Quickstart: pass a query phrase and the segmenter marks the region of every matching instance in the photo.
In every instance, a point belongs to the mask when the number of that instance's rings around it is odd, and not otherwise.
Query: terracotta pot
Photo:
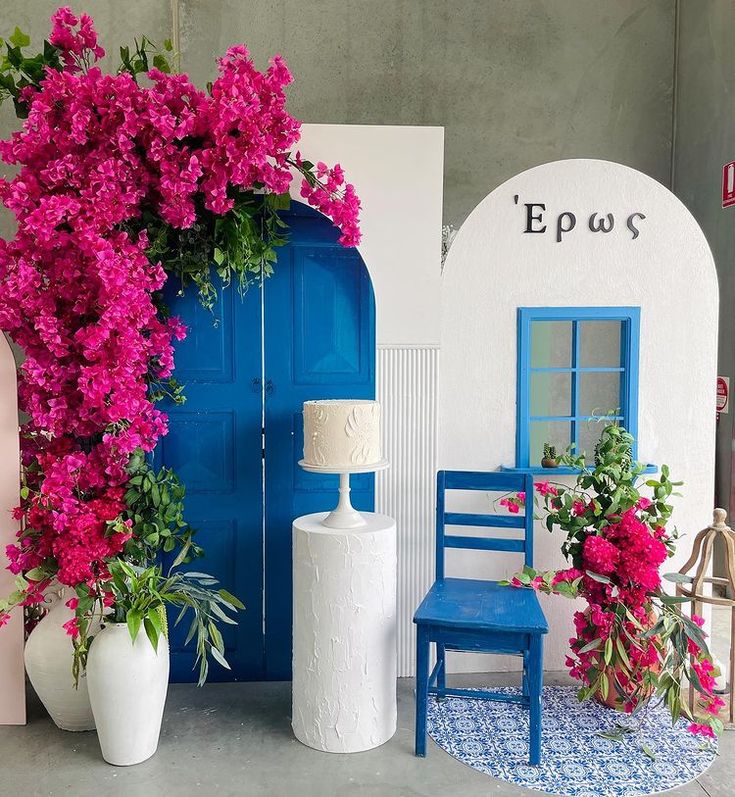
[[[602,693],[598,690],[594,697],[597,702],[610,708],[620,711],[624,711],[624,704],[619,695],[614,685],[614,677],[621,672],[620,667],[616,666],[614,667],[606,667],[606,671],[608,675],[609,688],[607,698],[603,697]],[[646,628],[651,628],[658,621],[655,615],[652,611],[647,618]],[[662,665],[658,662],[648,669],[655,673],[659,673]],[[655,691],[651,688],[644,696],[647,699]]]

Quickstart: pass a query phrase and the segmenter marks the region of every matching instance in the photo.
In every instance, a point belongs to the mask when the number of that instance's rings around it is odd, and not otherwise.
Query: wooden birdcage
[[[690,598],[691,613],[702,616],[703,605],[730,607],[729,668],[729,673],[727,694],[722,697],[726,700],[726,706],[719,715],[726,728],[735,729],[735,700],[733,696],[733,676],[735,672],[735,533],[726,523],[727,514],[724,509],[716,508],[713,514],[713,523],[698,533],[695,539],[691,556],[678,573],[692,578],[691,582],[677,584],[677,594]],[[725,553],[725,578],[707,575],[710,570],[717,539],[722,540],[722,548]],[[693,709],[695,698],[695,690],[690,683],[689,690],[689,707]],[[715,590],[717,586],[726,588],[724,596],[717,594]]]

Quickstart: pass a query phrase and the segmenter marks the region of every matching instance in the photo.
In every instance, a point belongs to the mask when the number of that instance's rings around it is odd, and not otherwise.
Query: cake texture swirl
[[[333,469],[369,466],[381,462],[380,427],[380,403],[370,400],[346,399],[332,400],[306,401],[303,406],[304,428],[304,441],[303,458],[306,465]]]

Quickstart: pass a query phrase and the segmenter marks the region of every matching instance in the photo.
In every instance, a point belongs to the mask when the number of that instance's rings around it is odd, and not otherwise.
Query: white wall
[[[369,271],[375,292],[378,353],[375,391],[382,406],[383,450],[392,466],[376,476],[376,510],[394,517],[397,522],[398,569],[398,675],[412,675],[414,663],[414,637],[413,614],[433,576],[434,484],[437,460],[438,387],[441,291],[441,240],[443,181],[443,128],[434,127],[339,125],[306,125],[302,129],[301,151],[310,161],[340,162],[362,200],[363,240],[359,249]],[[295,184],[293,194],[297,199],[299,183]]]
[[[362,202],[362,225],[363,239],[359,249],[372,279],[376,297],[377,341],[379,345],[414,344],[438,344],[440,335],[440,265],[443,181],[443,128],[436,127],[304,124],[299,148],[303,156],[314,162],[322,160],[329,164],[338,162],[344,167],[348,180],[354,184]],[[293,196],[298,198],[299,181],[293,185]]]
[[[486,469],[515,464],[516,414],[516,311],[519,306],[591,306],[632,305],[641,307],[639,422],[639,459],[656,464],[669,463],[673,476],[684,481],[683,498],[677,498],[673,521],[686,536],[675,561],[663,566],[673,571],[685,561],[694,534],[710,522],[713,497],[718,288],[713,260],[703,233],[684,205],[665,187],[640,172],[618,164],[595,160],[565,160],[542,165],[521,173],[497,188],[476,207],[457,235],[445,265],[442,298],[442,366],[440,374],[440,465],[447,468]],[[559,597],[543,599],[551,630],[546,642],[546,669],[563,669],[574,605]],[[510,554],[461,554],[453,575],[492,578],[511,572],[518,562]],[[536,528],[535,556],[538,567],[561,567],[560,534]],[[545,203],[546,234],[525,234],[525,202]],[[592,233],[586,224],[592,212],[615,214],[615,227],[611,233]],[[567,210],[577,215],[576,229],[556,241],[557,216]],[[449,662],[455,669],[474,670],[492,667],[488,660],[467,657]],[[624,222],[636,210],[647,217],[637,223],[641,234],[634,241]]]

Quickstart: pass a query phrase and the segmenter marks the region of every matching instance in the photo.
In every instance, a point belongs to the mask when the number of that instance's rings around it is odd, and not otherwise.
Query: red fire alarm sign
[[[735,161],[723,165],[722,190],[722,207],[724,208],[735,205]]]
[[[729,410],[729,377],[718,376],[717,381],[717,410],[718,414],[723,413],[727,413]]]

